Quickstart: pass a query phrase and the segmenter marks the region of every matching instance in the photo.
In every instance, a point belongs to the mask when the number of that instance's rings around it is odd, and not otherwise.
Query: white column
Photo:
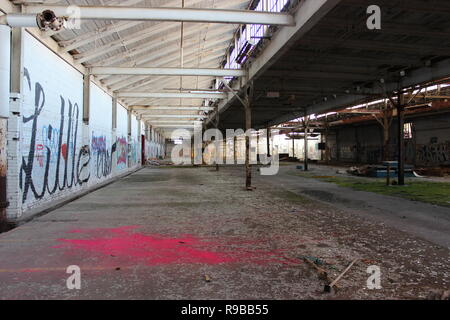
[[[6,120],[9,116],[9,110],[10,88],[10,67],[11,59],[10,61],[11,51],[11,28],[4,25],[0,25],[0,118],[5,118]]]
[[[8,123],[9,114],[10,84],[10,57],[11,29],[6,26],[0,25],[0,231],[6,230],[8,198],[7,187],[8,159],[7,155]]]

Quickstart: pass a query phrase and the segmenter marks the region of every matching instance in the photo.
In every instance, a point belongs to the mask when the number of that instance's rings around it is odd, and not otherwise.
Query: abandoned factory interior
[[[419,300],[450,300],[450,0],[0,0],[0,300],[167,300],[176,304],[163,310],[168,319],[200,318],[279,318],[283,310],[309,300]]]

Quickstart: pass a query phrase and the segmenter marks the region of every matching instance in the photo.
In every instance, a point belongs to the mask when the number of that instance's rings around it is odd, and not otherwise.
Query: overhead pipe
[[[246,71],[241,69],[199,68],[177,68],[169,67],[165,68],[159,67],[91,67],[90,73],[94,75],[140,75],[171,76],[204,76],[227,77],[239,77],[246,76]]]
[[[166,92],[118,92],[118,97],[123,98],[175,98],[198,99],[225,99],[228,97],[226,93],[182,93],[176,92],[172,93]]]
[[[234,24],[248,24],[277,25],[292,26],[296,24],[292,15],[285,13],[262,12],[249,10],[233,10],[211,9],[177,8],[157,8],[105,6],[77,6],[77,19],[84,20],[123,20],[146,21],[164,21],[187,22],[221,23]],[[23,8],[24,12],[28,14],[33,14],[41,12],[43,10],[52,10],[57,16],[68,17],[74,6],[50,6],[40,5],[38,6],[30,5]]]
[[[47,30],[60,31],[64,26],[65,22],[65,18],[58,18],[53,11],[49,10],[43,10],[42,12],[34,14],[9,14],[0,16],[0,25],[7,25],[11,27],[38,27],[39,29],[44,31]]]

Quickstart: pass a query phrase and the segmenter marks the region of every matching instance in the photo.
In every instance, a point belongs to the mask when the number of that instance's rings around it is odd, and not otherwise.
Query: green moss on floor
[[[292,203],[301,204],[310,204],[314,202],[314,201],[310,199],[287,190],[282,190],[274,192],[274,196],[275,196],[282,199]]]
[[[417,201],[443,206],[450,207],[450,183],[442,182],[418,181],[414,179],[406,179],[406,186],[386,186],[386,183],[384,179],[365,178],[356,177],[354,178],[350,177],[318,176],[312,173],[300,172],[294,174],[307,178],[312,178],[327,182],[334,183],[342,187],[345,187],[360,191],[372,192],[385,195],[394,196]]]

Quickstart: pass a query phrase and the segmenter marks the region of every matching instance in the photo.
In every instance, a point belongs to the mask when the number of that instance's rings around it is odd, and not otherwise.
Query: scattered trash
[[[368,259],[361,259],[361,262],[365,264],[372,265],[378,264],[377,263],[377,261],[376,260]]]
[[[425,176],[420,175],[415,171],[413,171],[414,176],[417,178],[425,178]]]
[[[158,161],[152,160],[147,160],[147,164],[153,166],[159,166],[161,165]]]
[[[114,269],[117,271],[122,270],[120,269],[122,268],[118,267]]]
[[[336,279],[329,284],[324,286],[324,291],[327,292],[331,292],[332,288],[336,286],[337,282],[348,272],[351,268],[359,259],[356,259],[351,262],[351,263]]]
[[[211,278],[207,275],[205,275],[205,281],[209,283],[210,281],[211,283]]]
[[[325,264],[323,260],[317,257],[311,256],[299,256],[298,258],[303,260],[306,259],[307,259],[312,262],[316,264],[317,265],[323,265]]]
[[[174,165],[174,163],[170,161],[153,158],[151,159],[147,159],[146,161],[146,165],[153,166],[167,166]]]
[[[450,174],[450,168],[440,167],[424,167],[422,168],[416,168],[415,171],[417,175],[426,176],[443,177]]]
[[[358,176],[376,177],[377,178],[387,177],[388,173],[388,169],[387,162],[380,165],[366,165],[358,167],[354,166],[349,168],[347,171],[350,174]],[[390,177],[397,177],[397,169],[398,167],[397,162],[390,161],[389,164],[390,167],[389,174]],[[409,165],[405,165],[405,177],[415,177],[413,169],[413,166]]]
[[[327,282],[327,283],[331,283],[332,281],[332,280],[328,275],[327,271],[322,268],[319,267],[313,262],[307,258],[306,257],[302,259],[309,265],[314,268],[314,270],[318,273],[318,277],[319,279]],[[336,286],[335,284],[334,286],[337,291],[338,287],[337,284]]]

